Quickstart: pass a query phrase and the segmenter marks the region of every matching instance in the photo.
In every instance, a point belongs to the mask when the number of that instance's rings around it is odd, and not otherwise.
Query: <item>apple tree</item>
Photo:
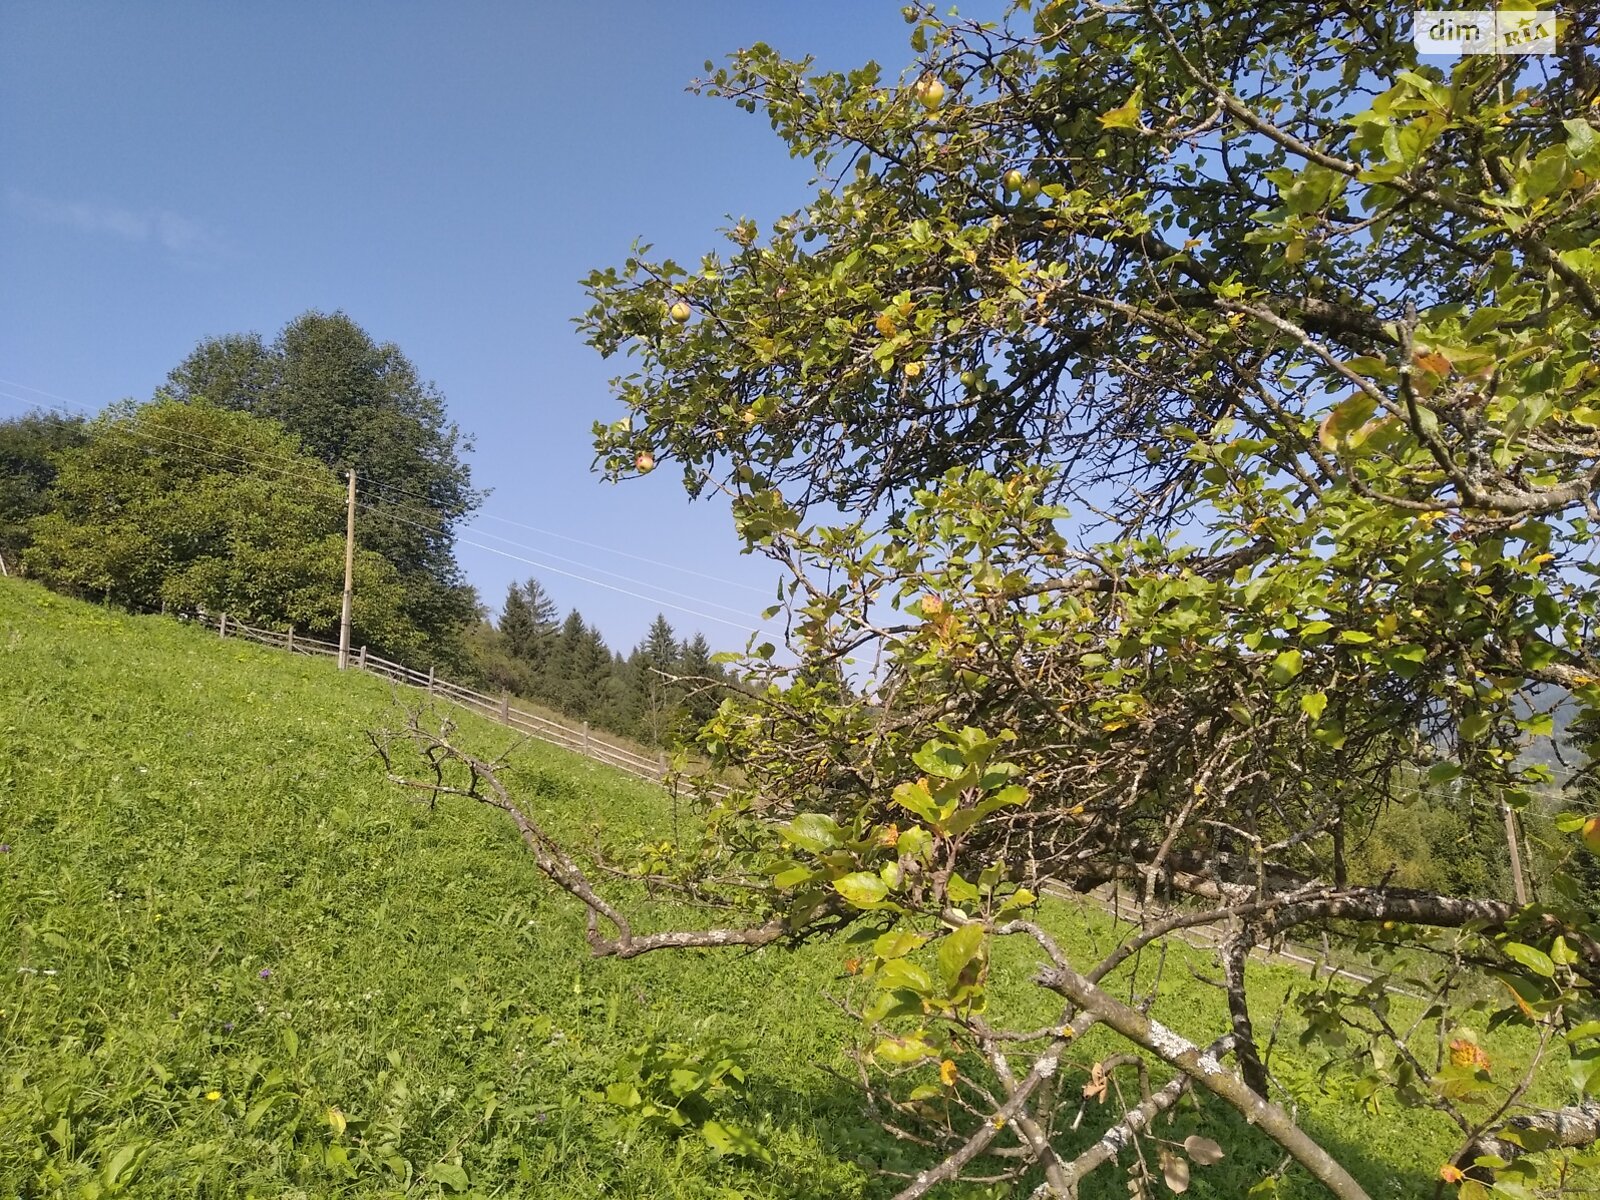
[[[1203,0],[1018,2],[998,24],[906,8],[913,64],[824,74],[757,44],[696,85],[763,116],[818,177],[810,199],[767,229],[740,220],[723,248],[688,266],[635,252],[589,278],[588,341],[631,365],[614,387],[625,412],[595,433],[606,472],[678,467],[691,496],[726,497],[747,546],[784,566],[786,648],[750,646],[751,695],[728,700],[698,736],[730,786],[704,795],[705,834],[677,881],[721,906],[716,928],[643,933],[477,759],[419,728],[433,755],[471,773],[458,787],[511,810],[545,873],[587,908],[596,954],[839,938],[856,987],[843,998],[866,1029],[860,1081],[875,1114],[928,1153],[900,1200],[959,1178],[1018,1181],[1037,1196],[1070,1197],[1094,1170],[1125,1170],[1133,1195],[1176,1190],[1243,1139],[1260,1140],[1338,1197],[1368,1195],[1348,1163],[1294,1120],[1251,994],[1250,948],[1280,938],[1377,947],[1441,999],[1420,1018],[1398,1019],[1380,983],[1307,986],[1297,1018],[1361,1096],[1442,1111],[1460,1136],[1439,1177],[1468,1197],[1552,1195],[1587,1169],[1600,1128],[1600,927],[1568,883],[1590,812],[1558,812],[1559,845],[1527,856],[1520,815],[1562,805],[1554,773],[1523,753],[1553,732],[1555,704],[1600,710],[1594,553],[1600,506],[1600,10],[1567,7],[1555,56],[1481,55],[1419,65],[1405,16],[1339,0],[1255,4],[1247,17]],[[1517,855],[1515,895],[1440,896],[1351,871],[1353,852],[1380,811],[1426,793],[1480,814]],[[1177,930],[1213,929],[1230,1020],[1196,1039],[1166,1024],[1160,984],[1132,995],[1118,970]],[[1145,923],[1093,962],[1067,948],[1047,893],[1115,888],[1140,903]],[[1525,1072],[1494,1063],[1461,1021],[1475,1001],[1540,1047]],[[1154,1124],[1189,1092],[1244,1119],[1189,1138],[1163,1141]],[[1030,958],[1033,995],[1055,1006],[1042,1022],[989,986],[1000,953]],[[1128,1052],[1091,1061],[1076,1048],[1091,1027],[1114,1032]],[[1544,1061],[1566,1082],[1560,1104],[1529,1103]]]

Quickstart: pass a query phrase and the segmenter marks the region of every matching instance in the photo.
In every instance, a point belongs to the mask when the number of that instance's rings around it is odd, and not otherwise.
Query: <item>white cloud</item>
[[[228,246],[220,233],[201,222],[167,210],[139,210],[81,201],[58,201],[13,187],[7,190],[7,201],[12,211],[34,222],[69,226],[88,234],[113,236],[134,243],[154,243],[172,255],[193,263],[214,261],[228,255]]]

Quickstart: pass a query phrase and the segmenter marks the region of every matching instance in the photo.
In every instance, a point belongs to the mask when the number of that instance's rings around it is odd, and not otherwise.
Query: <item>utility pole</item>
[[[352,467],[348,473],[347,523],[346,538],[344,585],[342,603],[338,663],[339,670],[347,669],[349,661],[353,591],[353,569],[355,542],[356,472]]]
[[[1516,816],[1513,810],[1506,801],[1501,800],[1500,805],[1505,826],[1513,878],[1513,887],[1516,903],[1520,906],[1529,902],[1518,838]]]

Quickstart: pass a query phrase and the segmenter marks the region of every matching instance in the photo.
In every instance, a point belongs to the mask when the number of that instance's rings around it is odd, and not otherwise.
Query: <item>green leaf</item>
[[[1515,942],[1507,942],[1500,948],[1508,957],[1540,975],[1549,978],[1555,974],[1555,967],[1551,957],[1536,948]]]
[[[881,988],[905,988],[921,994],[931,993],[934,984],[926,969],[906,958],[896,958],[887,962],[877,972],[876,981]]]
[[[249,1108],[245,1115],[244,1126],[247,1130],[255,1127],[265,1116],[275,1102],[280,1099],[284,1098],[289,1094],[282,1092],[277,1092],[265,1098],[259,1100]]]
[[[1596,132],[1595,128],[1582,118],[1575,118],[1562,122],[1568,134],[1567,145],[1568,153],[1574,163],[1588,170],[1600,168],[1600,133]]]
[[[966,762],[959,749],[938,739],[930,739],[912,755],[913,762],[928,775],[945,779],[953,779],[961,775],[966,769]]]
[[[887,885],[878,874],[868,872],[854,872],[834,881],[833,886],[846,900],[857,907],[867,908],[884,900],[889,890]]]
[[[1037,902],[1037,896],[1031,891],[1025,888],[1019,888],[1006,898],[997,915],[1004,916],[1031,906]]]
[[[747,1157],[769,1162],[772,1156],[755,1137],[738,1125],[712,1119],[706,1121],[701,1128],[702,1136],[713,1153],[719,1157]]]
[[[918,1034],[907,1037],[891,1037],[883,1039],[873,1049],[873,1057],[895,1064],[906,1064],[918,1062],[928,1058],[937,1056],[937,1052]]]
[[[1279,653],[1273,662],[1270,672],[1272,680],[1280,685],[1289,683],[1300,674],[1303,668],[1303,655],[1299,650],[1291,649]]]
[[[469,1178],[465,1169],[457,1164],[439,1162],[431,1165],[427,1171],[427,1177],[455,1193],[464,1193],[469,1188]]]
[[[1333,407],[1324,419],[1319,430],[1319,437],[1323,446],[1329,450],[1336,450],[1349,445],[1352,435],[1369,421],[1376,411],[1376,401],[1364,392],[1358,392]]]
[[[928,823],[936,824],[939,819],[939,811],[925,785],[921,781],[900,783],[892,792],[893,801]]]
[[[906,930],[896,930],[878,936],[874,943],[874,952],[880,959],[889,960],[901,957],[916,950],[926,943],[927,938]]]
[[[947,883],[947,893],[950,899],[959,904],[969,904],[980,900],[980,892],[976,886],[957,873],[952,873]]]
[[[1320,719],[1327,706],[1327,695],[1322,692],[1303,694],[1299,700],[1299,706],[1302,712],[1315,721]]]
[[[124,1185],[130,1181],[136,1169],[135,1163],[145,1148],[145,1142],[134,1142],[121,1147],[108,1158],[103,1173],[104,1183],[113,1187]]]
[[[781,890],[786,890],[804,884],[812,879],[816,872],[810,868],[798,865],[784,869],[774,876],[772,881],[773,886]]]
[[[982,924],[974,921],[962,925],[942,940],[939,946],[938,957],[941,979],[947,991],[954,993],[967,966],[984,951],[985,931]]]
[[[1336,640],[1341,643],[1348,644],[1365,644],[1374,641],[1373,634],[1357,630],[1344,630],[1338,634]]]
[[[607,1086],[605,1092],[605,1097],[608,1102],[623,1108],[631,1109],[639,1106],[642,1101],[642,1097],[635,1083],[626,1081],[612,1083]]]
[[[833,848],[839,844],[840,828],[834,819],[823,814],[807,813],[799,816],[778,830],[785,840],[802,849],[819,853]]]

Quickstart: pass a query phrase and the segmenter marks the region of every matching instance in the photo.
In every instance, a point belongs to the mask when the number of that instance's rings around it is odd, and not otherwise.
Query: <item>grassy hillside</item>
[[[852,1027],[804,982],[809,966],[840,961],[837,946],[761,955],[652,956],[632,963],[594,962],[583,947],[579,914],[544,884],[498,813],[454,802],[431,810],[383,783],[363,732],[397,720],[387,685],[156,618],[129,618],[0,579],[0,1183],[0,1196],[414,1196],[887,1197],[895,1188],[873,1168],[915,1169],[915,1151],[883,1137],[833,1075]],[[705,1139],[636,1128],[595,1094],[627,1075],[630,1050],[663,1042],[736,1058],[748,1072],[748,1095],[717,1096],[715,1117],[753,1132],[773,1161],[715,1155]],[[1317,1082],[1314,1062],[1278,1062],[1310,1126],[1348,1157],[1376,1196],[1426,1195],[1449,1138],[1434,1116],[1387,1110],[1374,1114]],[[667,828],[667,802],[658,790],[535,742],[519,751],[513,781],[546,820],[570,837],[622,839]],[[1174,1136],[1205,1129],[1237,1149],[1225,1164],[1197,1173],[1191,1196],[1236,1197],[1280,1156],[1209,1107],[1181,1114]],[[1173,947],[1158,1017],[1208,1039],[1225,1026],[1205,955]],[[1111,938],[1104,919],[1059,908],[1052,922],[1080,946]],[[506,744],[505,730],[466,718],[466,737],[484,750]],[[1265,1024],[1300,976],[1269,972]],[[1104,1175],[1085,1196],[1126,1196],[1120,1177]],[[1081,1049],[1086,1062],[1109,1046],[1092,1035]],[[1291,1175],[1280,1195],[1316,1195]],[[975,1186],[945,1196],[991,1195]]]

